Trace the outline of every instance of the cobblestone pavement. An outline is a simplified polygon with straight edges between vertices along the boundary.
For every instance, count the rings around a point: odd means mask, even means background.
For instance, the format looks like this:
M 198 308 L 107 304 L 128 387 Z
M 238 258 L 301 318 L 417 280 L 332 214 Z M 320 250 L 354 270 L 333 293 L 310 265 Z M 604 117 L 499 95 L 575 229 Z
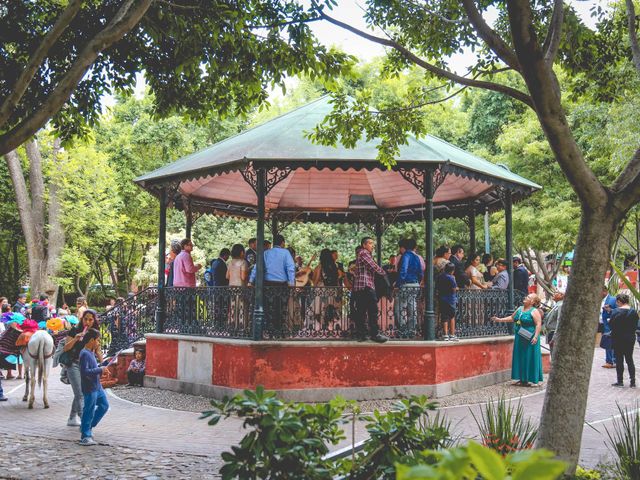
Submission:
M 214 478 L 221 465 L 220 454 L 243 437 L 242 421 L 237 419 L 225 420 L 215 427 L 210 427 L 193 412 L 170 410 L 134 403 L 109 395 L 111 408 L 101 424 L 94 430 L 99 446 L 82 448 L 77 445 L 79 429 L 66 426 L 71 396 L 71 388 L 59 382 L 58 370 L 52 370 L 50 378 L 49 395 L 50 409 L 43 409 L 39 389 L 37 393 L 35 409 L 29 411 L 21 400 L 24 390 L 24 382 L 17 380 L 3 381 L 4 392 L 11 400 L 0 405 L 0 478 L 38 479 L 95 478 Z M 603 351 L 597 348 L 594 362 L 586 420 L 594 427 L 585 426 L 580 464 L 591 467 L 608 458 L 605 427 L 612 428 L 612 418 L 617 415 L 616 401 L 623 406 L 632 406 L 640 397 L 640 391 L 627 388 L 620 389 L 609 386 L 615 379 L 615 371 L 601 368 Z M 465 437 L 477 436 L 477 429 L 470 414 L 470 408 L 477 412 L 480 406 L 474 405 L 442 407 L 458 433 Z M 527 412 L 535 419 L 539 417 L 545 392 L 522 388 Z M 363 424 L 357 424 L 356 440 L 364 439 L 366 435 Z M 485 394 L 475 396 L 469 394 L 470 403 L 487 400 Z M 640 365 L 640 350 L 636 349 L 635 360 Z M 81 452 L 80 461 L 69 459 Z M 340 446 L 346 446 L 348 442 L 344 441 Z
M 0 462 L 0 478 L 15 479 L 81 479 L 98 478 L 102 480 L 138 479 L 152 480 L 169 478 L 174 479 L 211 479 L 220 478 L 216 473 L 220 467 L 217 457 L 143 450 L 119 446 L 101 445 L 81 450 L 75 441 L 69 441 L 28 436 L 0 433 L 0 450 L 3 458 Z

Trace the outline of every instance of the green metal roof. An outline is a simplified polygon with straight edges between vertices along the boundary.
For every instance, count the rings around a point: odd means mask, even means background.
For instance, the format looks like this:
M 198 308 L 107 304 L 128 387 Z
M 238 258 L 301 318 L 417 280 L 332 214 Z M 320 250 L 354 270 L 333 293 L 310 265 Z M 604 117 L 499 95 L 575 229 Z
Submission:
M 325 146 L 312 143 L 305 136 L 333 110 L 328 95 L 317 100 L 193 154 L 187 156 L 145 175 L 138 177 L 135 181 L 145 188 L 181 179 L 193 179 L 241 168 L 250 162 L 257 162 L 277 165 L 282 164 L 289 167 L 348 168 L 385 169 L 377 160 L 377 147 L 379 140 L 359 141 L 355 148 Z M 434 136 L 428 135 L 420 139 L 409 136 L 407 145 L 400 146 L 400 153 L 397 159 L 398 166 L 406 167 L 446 163 L 446 168 L 457 175 L 479 179 L 488 183 L 502 184 L 508 188 L 522 189 L 531 192 L 542 187 L 504 168 L 474 155 Z

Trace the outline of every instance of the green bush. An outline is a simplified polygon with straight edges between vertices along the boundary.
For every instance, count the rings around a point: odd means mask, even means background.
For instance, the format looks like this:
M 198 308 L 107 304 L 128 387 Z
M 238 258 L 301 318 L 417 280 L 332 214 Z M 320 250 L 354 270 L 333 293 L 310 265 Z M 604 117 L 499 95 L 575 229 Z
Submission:
M 602 480 L 602 474 L 596 470 L 588 470 L 578 466 L 576 470 L 575 475 L 571 478 L 574 480 Z
M 451 434 L 451 422 L 440 414 L 429 415 L 437 407 L 437 403 L 431 402 L 424 396 L 414 396 L 396 402 L 388 412 L 382 413 L 376 410 L 372 415 L 360 417 L 367 422 L 366 428 L 370 438 L 365 444 L 363 452 L 359 453 L 354 461 L 346 462 L 344 469 L 349 472 L 351 478 L 364 478 L 391 479 L 395 478 L 397 463 L 412 465 L 426 460 L 422 453 L 426 450 L 437 450 L 449 447 L 455 442 Z
M 504 456 L 520 450 L 532 449 L 537 435 L 537 430 L 530 420 L 525 417 L 524 407 L 519 400 L 516 407 L 502 395 L 496 402 L 492 400 L 483 406 L 479 419 L 472 410 L 470 411 L 480 431 L 481 440 L 483 445 L 492 449 Z
M 301 479 L 318 480 L 331 479 L 336 473 L 334 463 L 322 458 L 328 451 L 328 445 L 334 445 L 345 438 L 341 427 L 345 402 L 340 400 L 323 404 L 295 404 L 285 403 L 276 398 L 275 392 L 266 392 L 262 387 L 258 387 L 255 392 L 246 389 L 244 395 L 218 401 L 212 400 L 212 410 L 204 412 L 200 418 L 209 418 L 209 425 L 215 425 L 223 418 L 234 416 L 244 418 L 244 426 L 250 430 L 243 438 L 238 446 L 231 446 L 231 452 L 224 452 L 221 457 L 225 463 L 220 472 L 224 480 L 239 479 Z
M 397 480 L 474 480 L 478 479 L 491 480 L 554 480 L 560 478 L 563 474 L 565 466 L 563 462 L 553 459 L 553 453 L 542 450 L 533 450 L 521 451 L 502 456 L 492 449 L 470 441 L 467 446 L 431 452 L 435 460 L 434 464 L 413 466 L 397 465 Z
M 608 437 L 609 444 L 616 455 L 615 467 L 621 478 L 625 480 L 635 480 L 640 479 L 640 405 L 636 403 L 634 409 L 623 408 L 618 403 L 617 407 L 620 414 L 620 418 L 613 421 L 613 431 L 606 430 Z

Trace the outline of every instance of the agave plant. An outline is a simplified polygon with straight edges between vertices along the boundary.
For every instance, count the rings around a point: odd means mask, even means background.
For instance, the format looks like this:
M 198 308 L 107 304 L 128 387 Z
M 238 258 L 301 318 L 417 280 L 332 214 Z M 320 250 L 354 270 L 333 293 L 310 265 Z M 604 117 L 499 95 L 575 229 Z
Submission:
M 636 403 L 635 408 L 631 409 L 616 404 L 620 414 L 620 418 L 613 421 L 613 431 L 606 429 L 609 445 L 616 455 L 615 465 L 621 479 L 632 480 L 640 479 L 640 404 Z
M 608 290 L 610 294 L 615 296 L 620 290 L 619 281 L 622 280 L 625 285 L 627 290 L 631 293 L 630 300 L 630 304 L 634 309 L 639 310 L 640 308 L 640 291 L 638 291 L 620 268 L 612 262 L 610 262 L 614 272 L 611 276 L 608 285 Z M 632 263 L 636 268 L 640 269 L 640 266 Z
M 497 401 L 490 401 L 483 407 L 479 418 L 471 411 L 473 417 L 480 431 L 481 441 L 483 445 L 492 449 L 504 456 L 516 451 L 533 448 L 537 433 L 536 426 L 525 416 L 524 407 L 519 399 L 516 406 L 502 394 Z

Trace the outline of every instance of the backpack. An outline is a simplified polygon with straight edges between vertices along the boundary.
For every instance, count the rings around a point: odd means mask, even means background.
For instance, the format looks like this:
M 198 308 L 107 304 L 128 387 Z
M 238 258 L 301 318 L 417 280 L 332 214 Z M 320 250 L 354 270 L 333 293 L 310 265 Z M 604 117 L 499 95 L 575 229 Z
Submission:
M 204 280 L 206 285 L 209 286 L 213 286 L 214 281 L 213 278 L 213 273 L 212 269 L 209 267 L 205 270 L 204 275 Z

